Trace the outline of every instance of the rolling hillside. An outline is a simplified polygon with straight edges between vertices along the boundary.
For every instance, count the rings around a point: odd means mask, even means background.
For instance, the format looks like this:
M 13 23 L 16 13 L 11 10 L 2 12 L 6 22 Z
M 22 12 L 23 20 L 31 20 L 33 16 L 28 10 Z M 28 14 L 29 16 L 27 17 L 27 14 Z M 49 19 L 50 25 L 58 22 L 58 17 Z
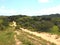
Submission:
M 59 45 L 59 41 L 60 41 L 59 37 L 60 38 L 60 14 L 50 14 L 50 15 L 43 15 L 43 16 L 26 16 L 26 15 L 0 16 L 0 43 L 1 45 L 55 45 L 56 44 L 56 45 Z M 25 29 L 27 29 L 28 31 L 37 32 L 38 34 L 37 35 L 39 35 L 39 36 L 36 36 L 35 34 L 30 34 L 31 33 L 25 32 Z M 51 40 L 52 39 L 55 40 L 55 41 L 58 40 L 58 42 L 55 43 L 54 41 Z M 46 34 L 44 36 L 43 35 L 42 36 L 40 36 L 41 34 L 38 33 Z M 56 38 L 53 36 L 52 35 L 55 35 L 56 36 Z M 24 30 L 20 29 L 23 28 Z M 46 36 L 46 38 L 43 37 Z M 46 38 L 49 38 L 49 39 L 46 39 Z M 47 33 L 48 35 L 46 35 Z M 58 35 L 57 37 L 56 35 Z M 49 36 L 49 35 L 51 35 Z M 53 37 L 53 38 L 52 37 Z M 55 39 L 54 39 L 55 38 Z M 50 39 L 50 40 L 49 39 Z M 58 43 L 58 44 L 57 44 Z

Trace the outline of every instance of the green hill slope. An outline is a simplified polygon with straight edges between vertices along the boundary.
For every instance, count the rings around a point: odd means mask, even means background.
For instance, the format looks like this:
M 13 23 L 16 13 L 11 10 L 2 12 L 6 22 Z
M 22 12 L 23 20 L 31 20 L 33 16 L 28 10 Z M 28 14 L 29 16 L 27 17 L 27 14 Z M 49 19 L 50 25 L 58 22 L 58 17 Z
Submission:
M 15 30 L 19 30 L 20 28 L 20 27 L 28 29 L 32 31 L 41 32 L 46 32 L 56 34 L 60 34 L 60 14 L 52 14 L 50 15 L 36 16 L 32 16 L 20 15 L 6 16 L 0 16 L 0 44 L 3 45 L 16 45 L 15 42 L 16 44 L 14 37 L 15 33 L 14 32 Z M 41 45 L 39 44 L 44 45 L 49 45 L 47 44 L 53 45 L 53 44 L 40 38 L 33 35 L 28 34 L 25 32 L 20 31 L 21 34 L 19 35 L 17 35 L 17 37 L 22 43 L 22 45 L 38 45 L 36 44 Z M 12 22 L 15 21 L 17 25 L 16 27 L 12 26 L 9 25 L 14 23 Z M 23 39 L 22 40 L 22 38 L 23 38 Z M 33 43 L 32 44 L 32 42 L 33 42 Z

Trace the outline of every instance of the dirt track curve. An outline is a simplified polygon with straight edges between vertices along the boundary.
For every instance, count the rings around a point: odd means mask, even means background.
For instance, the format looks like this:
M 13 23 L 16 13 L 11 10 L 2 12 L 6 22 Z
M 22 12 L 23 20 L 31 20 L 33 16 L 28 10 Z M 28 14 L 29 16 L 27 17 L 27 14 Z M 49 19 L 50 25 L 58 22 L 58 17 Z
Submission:
M 28 29 L 20 28 L 21 30 L 34 35 L 42 38 L 45 40 L 49 41 L 56 44 L 56 45 L 60 45 L 60 37 L 57 38 L 57 35 L 52 35 L 48 33 L 40 33 L 29 31 Z
M 19 32 L 17 31 L 15 31 L 16 34 L 14 36 L 16 44 L 17 45 L 21 45 L 22 43 L 23 42 L 19 41 L 19 38 L 18 40 L 16 35 L 19 35 Z

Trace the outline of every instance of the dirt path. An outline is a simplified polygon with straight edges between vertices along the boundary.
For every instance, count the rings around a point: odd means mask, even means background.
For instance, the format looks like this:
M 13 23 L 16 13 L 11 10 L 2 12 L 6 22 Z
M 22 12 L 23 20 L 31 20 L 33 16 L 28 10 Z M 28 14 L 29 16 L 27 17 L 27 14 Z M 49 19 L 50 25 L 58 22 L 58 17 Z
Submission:
M 42 38 L 45 40 L 49 41 L 56 44 L 56 45 L 60 45 L 60 37 L 56 39 L 57 35 L 52 35 L 48 33 L 39 33 L 30 31 L 26 29 L 20 28 L 21 30 L 29 33 Z
M 19 32 L 17 31 L 15 31 L 16 34 L 14 36 L 16 44 L 17 45 L 22 45 L 22 43 L 23 42 L 19 41 L 19 38 L 18 40 L 16 35 L 19 35 Z

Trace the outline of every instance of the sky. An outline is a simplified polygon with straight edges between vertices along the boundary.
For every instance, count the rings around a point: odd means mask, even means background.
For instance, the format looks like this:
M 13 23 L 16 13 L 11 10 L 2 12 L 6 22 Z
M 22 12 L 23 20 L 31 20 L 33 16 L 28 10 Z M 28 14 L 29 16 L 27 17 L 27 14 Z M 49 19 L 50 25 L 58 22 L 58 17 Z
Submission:
M 60 0 L 0 0 L 0 15 L 18 15 L 16 14 L 28 15 L 32 16 L 33 15 L 43 15 L 54 14 L 59 13 L 60 15 Z

